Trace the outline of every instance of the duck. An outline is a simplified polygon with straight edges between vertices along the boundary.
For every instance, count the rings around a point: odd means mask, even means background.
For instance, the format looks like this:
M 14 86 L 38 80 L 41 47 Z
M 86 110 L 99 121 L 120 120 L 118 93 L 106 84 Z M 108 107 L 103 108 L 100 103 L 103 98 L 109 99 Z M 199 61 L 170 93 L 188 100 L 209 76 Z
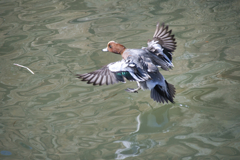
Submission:
M 147 47 L 143 47 L 139 49 L 128 49 L 123 45 L 114 41 L 109 41 L 106 48 L 102 49 L 102 51 L 115 53 L 122 56 L 122 60 L 110 63 L 95 71 L 87 73 L 81 74 L 77 74 L 76 76 L 83 81 L 87 81 L 87 84 L 100 85 L 104 85 L 115 84 L 121 82 L 125 83 L 125 80 L 137 82 L 137 88 L 130 88 L 124 89 L 128 92 L 133 93 L 138 93 L 139 89 L 146 90 L 150 90 L 150 97 L 158 103 L 168 103 L 169 100 L 173 104 L 176 90 L 174 86 L 166 81 L 166 80 L 160 72 L 159 68 L 166 71 L 173 68 L 174 66 L 172 62 L 173 51 L 176 49 L 176 41 L 172 32 L 164 23 L 160 26 L 158 22 L 152 39 L 147 41 Z

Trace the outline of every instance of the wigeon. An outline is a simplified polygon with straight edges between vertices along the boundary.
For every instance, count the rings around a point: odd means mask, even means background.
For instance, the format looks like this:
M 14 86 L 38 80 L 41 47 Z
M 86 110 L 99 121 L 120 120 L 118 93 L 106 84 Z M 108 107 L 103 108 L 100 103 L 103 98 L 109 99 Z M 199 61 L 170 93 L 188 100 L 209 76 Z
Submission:
M 157 102 L 162 103 L 170 101 L 170 102 L 174 103 L 173 99 L 175 94 L 175 89 L 173 85 L 167 82 L 158 69 L 160 66 L 163 70 L 167 70 L 173 68 L 172 59 L 172 53 L 176 48 L 176 44 L 175 40 L 174 35 L 171 35 L 172 30 L 168 30 L 168 26 L 165 27 L 163 23 L 160 28 L 159 23 L 158 23 L 152 40 L 147 40 L 148 47 L 142 47 L 142 49 L 128 49 L 124 46 L 114 41 L 109 41 L 107 47 L 102 50 L 122 55 L 123 60 L 111 63 L 98 70 L 89 73 L 81 74 L 77 74 L 77 77 L 85 81 L 89 84 L 93 83 L 93 85 L 105 85 L 114 84 L 120 82 L 125 82 L 125 79 L 132 81 L 136 81 L 138 86 L 136 89 L 127 88 L 126 91 L 134 93 L 137 93 L 138 90 L 143 89 L 143 90 L 148 89 L 152 91 L 150 95 L 153 100 Z

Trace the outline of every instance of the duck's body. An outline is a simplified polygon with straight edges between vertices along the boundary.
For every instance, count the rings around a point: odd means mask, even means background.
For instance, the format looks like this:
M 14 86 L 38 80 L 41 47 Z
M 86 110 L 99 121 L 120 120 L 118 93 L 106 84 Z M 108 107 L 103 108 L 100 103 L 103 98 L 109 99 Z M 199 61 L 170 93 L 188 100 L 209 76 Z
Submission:
M 148 40 L 148 47 L 140 49 L 128 49 L 122 45 L 112 41 L 108 42 L 107 48 L 103 49 L 103 51 L 107 51 L 122 55 L 123 60 L 119 61 L 109 64 L 98 70 L 93 72 L 80 75 L 76 75 L 83 81 L 88 81 L 88 83 L 93 83 L 94 85 L 113 84 L 119 82 L 125 82 L 124 78 L 131 81 L 136 81 L 139 87 L 135 89 L 125 89 L 129 92 L 136 92 L 140 89 L 147 89 L 151 90 L 151 98 L 156 101 L 160 103 L 168 102 L 168 100 L 173 103 L 173 99 L 175 92 L 174 86 L 168 83 L 158 70 L 158 66 L 165 70 L 171 69 L 173 67 L 172 60 L 172 53 L 176 47 L 176 43 L 173 35 L 171 35 L 171 31 L 168 31 L 168 27 L 164 28 L 163 24 L 160 29 L 158 24 L 152 41 Z

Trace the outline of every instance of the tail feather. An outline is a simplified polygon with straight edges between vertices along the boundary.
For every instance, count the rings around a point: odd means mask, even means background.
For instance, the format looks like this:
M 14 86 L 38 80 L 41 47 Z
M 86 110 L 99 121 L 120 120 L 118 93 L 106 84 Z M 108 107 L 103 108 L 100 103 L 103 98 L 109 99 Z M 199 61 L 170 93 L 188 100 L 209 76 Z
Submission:
M 151 90 L 151 95 L 150 95 L 153 100 L 159 103 L 163 103 L 166 102 L 167 104 L 169 100 L 172 103 L 174 103 L 173 99 L 175 94 L 175 87 L 171 84 L 166 81 L 165 82 L 167 86 L 167 90 L 163 89 L 163 87 L 159 85 L 157 85 L 153 88 Z
M 169 83 L 165 80 L 166 84 L 167 84 L 168 92 L 173 99 L 175 96 L 175 91 L 176 93 L 175 89 L 174 85 L 173 85 Z

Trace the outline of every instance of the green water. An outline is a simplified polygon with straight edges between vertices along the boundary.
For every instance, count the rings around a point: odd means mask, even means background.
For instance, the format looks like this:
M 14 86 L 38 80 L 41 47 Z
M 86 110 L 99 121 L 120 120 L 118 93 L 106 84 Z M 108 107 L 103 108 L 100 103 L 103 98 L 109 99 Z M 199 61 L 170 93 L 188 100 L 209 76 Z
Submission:
M 138 159 L 142 160 L 177 159 L 187 160 L 200 159 L 240 159 L 240 10 L 240 0 L 153 0 L 149 1 L 139 0 L 89 0 L 83 1 L 75 0 L 40 0 L 0 0 L 0 147 L 0 159 L 7 160 L 39 159 L 50 160 Z M 173 58 L 174 68 L 170 71 L 160 71 L 169 83 L 173 83 L 177 90 L 174 104 L 158 104 L 151 99 L 149 91 L 140 91 L 136 94 L 125 92 L 126 88 L 136 88 L 135 82 L 120 83 L 115 85 L 103 86 L 93 86 L 76 79 L 74 75 L 93 71 L 107 64 L 122 59 L 119 55 L 101 51 L 111 39 L 131 48 L 140 48 L 147 45 L 147 40 L 152 38 L 157 22 L 164 22 L 169 25 L 176 37 L 177 47 Z M 21 64 L 30 68 L 36 74 L 32 74 L 26 69 L 13 65 L 13 63 Z

